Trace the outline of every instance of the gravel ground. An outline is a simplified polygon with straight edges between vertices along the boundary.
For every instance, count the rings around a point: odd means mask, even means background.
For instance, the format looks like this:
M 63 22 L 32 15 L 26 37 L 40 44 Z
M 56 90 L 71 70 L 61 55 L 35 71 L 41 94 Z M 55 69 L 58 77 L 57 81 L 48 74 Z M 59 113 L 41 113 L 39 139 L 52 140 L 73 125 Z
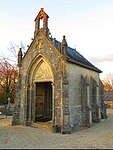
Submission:
M 99 123 L 94 124 L 91 128 L 86 128 L 77 132 L 70 134 L 51 133 L 50 129 L 43 127 L 33 127 L 19 126 L 21 125 L 15 126 L 11 126 L 11 122 L 12 118 L 10 117 L 2 119 L 0 119 L 0 149 L 14 149 L 12 148 L 19 149 L 63 149 L 70 149 L 68 148 L 75 149 L 79 149 L 77 148 L 84 149 L 84 148 L 91 149 L 95 149 L 99 148 L 103 149 L 105 148 L 109 149 L 113 148 L 113 110 L 109 109 L 107 111 L 108 115 L 108 119 L 104 120 L 103 120 Z

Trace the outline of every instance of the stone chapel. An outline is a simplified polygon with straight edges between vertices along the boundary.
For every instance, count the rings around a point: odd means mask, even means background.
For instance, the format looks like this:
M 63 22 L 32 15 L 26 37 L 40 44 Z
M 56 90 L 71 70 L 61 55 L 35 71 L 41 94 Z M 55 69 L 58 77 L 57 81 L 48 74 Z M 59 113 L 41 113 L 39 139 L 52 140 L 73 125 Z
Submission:
M 99 75 L 102 71 L 96 67 L 86 59 L 79 53 L 74 49 L 68 46 L 65 35 L 63 38 L 61 42 L 60 42 L 51 36 L 48 26 L 48 20 L 49 16 L 45 13 L 42 7 L 35 19 L 35 26 L 34 37 L 32 41 L 25 54 L 23 56 L 21 48 L 18 53 L 18 58 L 19 76 L 16 89 L 15 107 L 13 117 L 12 125 L 31 125 L 36 122 L 47 121 L 51 122 L 51 132 L 71 133 L 84 127 L 89 127 L 93 125 L 93 123 L 98 123 L 102 118 L 106 118 L 106 114 L 102 115 L 104 109 L 103 105 L 103 85 L 100 79 L 99 80 Z M 43 26 L 41 28 L 40 24 L 41 20 L 43 22 Z

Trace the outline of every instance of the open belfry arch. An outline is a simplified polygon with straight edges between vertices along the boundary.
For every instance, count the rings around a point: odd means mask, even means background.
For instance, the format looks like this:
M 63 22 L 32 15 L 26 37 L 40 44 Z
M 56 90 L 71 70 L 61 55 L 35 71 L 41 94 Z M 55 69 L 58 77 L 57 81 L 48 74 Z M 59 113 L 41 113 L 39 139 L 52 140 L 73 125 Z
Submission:
M 36 18 L 35 19 L 35 30 L 34 35 L 36 36 L 39 30 L 41 29 L 46 36 L 47 36 L 49 30 L 48 27 L 48 20 L 49 16 L 43 11 L 43 9 L 42 7 Z M 41 24 L 42 25 L 42 29 L 41 26 Z M 41 23 L 42 21 L 42 24 Z
M 102 114 L 104 112 L 101 110 L 105 109 L 102 104 L 103 102 L 103 87 L 102 83 L 99 78 L 99 74 L 101 71 L 93 65 L 74 49 L 70 48 L 67 43 L 65 35 L 63 37 L 62 42 L 57 41 L 56 39 L 51 36 L 48 26 L 48 20 L 49 16 L 45 13 L 42 7 L 35 20 L 35 25 L 34 38 L 27 51 L 23 56 L 21 48 L 20 50 L 19 48 L 18 57 L 19 76 L 16 89 L 15 107 L 12 124 L 15 125 L 21 124 L 22 125 L 31 125 L 40 121 L 51 122 L 51 129 L 53 132 L 70 133 L 79 129 L 83 126 L 90 127 L 93 123 L 100 122 L 101 118 L 101 114 L 106 118 L 106 114 Z

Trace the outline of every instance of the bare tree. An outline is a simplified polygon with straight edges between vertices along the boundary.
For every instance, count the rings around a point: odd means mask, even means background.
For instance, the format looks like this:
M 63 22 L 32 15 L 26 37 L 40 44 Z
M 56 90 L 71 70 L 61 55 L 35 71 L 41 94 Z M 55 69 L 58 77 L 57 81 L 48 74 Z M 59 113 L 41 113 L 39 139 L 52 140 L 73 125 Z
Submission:
M 16 44 L 11 42 L 10 45 L 9 49 L 8 47 L 8 53 L 9 51 L 8 55 L 6 54 L 7 55 L 1 54 L 0 57 L 0 101 L 5 104 L 6 102 L 7 104 L 7 100 L 9 96 L 10 97 L 12 102 L 14 101 L 14 97 L 15 93 L 16 82 L 18 78 L 18 72 L 17 61 L 17 57 L 19 49 L 20 48 L 21 48 L 23 53 L 25 52 L 25 47 L 23 43 L 24 42 L 20 42 L 20 46 Z
M 12 64 L 17 64 L 17 57 L 19 49 L 20 47 L 22 51 L 22 53 L 25 53 L 26 48 L 25 44 L 22 43 L 24 42 L 20 41 L 20 44 L 17 44 L 13 42 L 12 43 L 11 41 L 8 49 L 7 54 L 2 54 L 4 53 L 0 54 L 0 61 L 4 60 L 7 61 Z

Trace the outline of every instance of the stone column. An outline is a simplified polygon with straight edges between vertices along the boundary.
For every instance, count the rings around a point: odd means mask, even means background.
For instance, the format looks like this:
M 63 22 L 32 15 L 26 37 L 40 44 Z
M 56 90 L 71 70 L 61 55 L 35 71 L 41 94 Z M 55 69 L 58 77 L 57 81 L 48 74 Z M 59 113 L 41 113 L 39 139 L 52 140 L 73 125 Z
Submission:
M 61 127 L 62 125 L 61 129 L 61 133 L 64 134 L 70 134 L 71 133 L 70 122 L 70 117 L 69 108 L 69 104 L 68 89 L 68 83 L 66 82 L 62 84 L 62 108 L 61 117 L 62 123 Z
M 28 117 L 28 103 L 29 99 L 28 94 L 29 93 L 28 90 L 29 84 L 25 85 L 23 87 L 24 92 L 23 97 L 22 97 L 24 101 L 21 102 L 21 117 L 22 125 L 26 126 L 27 125 Z M 23 116 L 23 117 L 22 118 L 22 116 Z
M 34 83 L 33 86 L 32 93 L 33 91 L 32 96 L 33 94 L 32 105 L 32 121 L 35 122 L 35 115 L 36 107 L 35 109 L 36 101 L 36 83 Z
M 98 114 L 98 118 L 100 121 L 101 117 L 101 112 L 100 107 L 99 94 L 99 88 L 97 84 L 96 90 L 96 94 L 97 104 Z
M 87 84 L 87 104 L 89 112 L 89 127 L 92 123 L 92 113 L 90 103 L 90 95 L 89 88 L 89 84 Z
M 56 126 L 55 119 L 55 107 L 54 94 L 54 83 L 52 83 L 52 132 L 58 132 L 56 131 L 56 127 L 55 124 Z
M 28 125 L 31 125 L 32 111 L 31 113 L 32 109 L 32 101 L 33 97 L 32 96 L 33 91 L 33 87 L 34 86 L 30 85 L 28 91 L 29 92 L 28 95 L 29 96 L 28 99 L 29 99 L 28 106 L 29 104 L 28 109 L 28 116 L 29 114 L 28 119 Z
M 26 93 L 25 99 L 25 103 L 24 110 L 25 108 L 24 113 L 24 119 L 25 117 L 24 121 L 24 125 L 28 126 L 31 125 L 31 85 L 29 84 L 27 84 L 26 90 L 25 94 Z
M 16 85 L 16 89 L 15 100 L 14 101 L 15 105 L 13 115 L 12 125 L 20 125 L 21 124 L 20 121 L 20 106 L 21 96 L 20 98 L 21 92 L 21 80 L 19 79 Z

